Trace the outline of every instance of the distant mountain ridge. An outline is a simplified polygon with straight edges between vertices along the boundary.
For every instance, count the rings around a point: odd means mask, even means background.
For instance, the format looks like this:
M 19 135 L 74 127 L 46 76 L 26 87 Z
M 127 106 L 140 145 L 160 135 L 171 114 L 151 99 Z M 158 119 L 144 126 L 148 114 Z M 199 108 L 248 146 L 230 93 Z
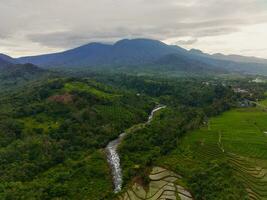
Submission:
M 212 54 L 212 57 L 215 58 L 225 60 L 229 60 L 237 62 L 252 63 L 267 64 L 267 59 L 260 58 L 256 57 L 250 57 L 237 55 L 231 54 L 233 55 L 226 55 L 218 53 L 216 54 Z
M 148 39 L 124 39 L 112 44 L 92 43 L 62 52 L 35 56 L 22 57 L 16 59 L 6 56 L 2 56 L 6 60 L 23 64 L 26 63 L 30 63 L 44 68 L 63 67 L 67 68 L 84 67 L 99 67 L 103 66 L 110 67 L 114 67 L 123 66 L 124 68 L 137 66 L 139 70 L 141 65 L 145 68 L 147 66 L 157 66 L 162 70 L 169 70 L 170 69 L 180 71 L 190 71 L 194 73 L 199 71 L 203 72 L 207 71 L 220 72 L 233 72 L 253 74 L 263 74 L 267 75 L 267 60 L 258 58 L 233 55 L 214 54 L 212 55 L 204 53 L 200 50 L 196 49 L 187 50 L 178 46 L 168 45 L 160 41 Z
M 0 52 L 0 63 L 1 61 L 4 62 L 10 63 L 13 64 L 18 64 L 18 61 L 16 59 L 4 54 L 1 54 Z
M 188 52 L 195 54 L 203 56 L 206 56 L 215 59 L 230 61 L 236 62 L 247 63 L 254 63 L 263 64 L 267 64 L 267 59 L 255 57 L 251 57 L 238 55 L 233 54 L 227 55 L 225 55 L 221 53 L 209 54 L 205 53 L 200 50 L 196 49 L 192 49 Z
M 2 77 L 9 78 L 20 78 L 26 76 L 33 76 L 45 72 L 45 70 L 38 67 L 32 64 L 28 63 L 26 64 L 12 64 L 4 66 L 1 66 L 0 64 L 0 78 L 4 78 Z
M 36 56 L 19 58 L 18 61 L 22 63 L 26 62 L 48 67 L 51 66 L 67 66 L 65 67 L 82 66 L 102 65 L 139 64 L 152 62 L 161 57 L 170 54 L 186 52 L 186 50 L 178 47 L 173 47 L 159 41 L 146 39 L 139 39 L 129 40 L 125 39 L 119 41 L 112 45 L 97 43 L 91 43 L 83 46 L 59 53 Z
M 6 61 L 0 58 L 0 68 L 6 66 L 10 64 L 11 63 L 9 63 Z
M 0 57 L 0 92 L 4 91 L 5 90 L 11 90 L 19 86 L 23 86 L 25 84 L 29 81 L 37 80 L 38 79 L 45 76 L 48 72 L 47 70 L 43 69 L 40 68 L 34 65 L 29 63 L 23 64 L 16 64 L 17 62 L 16 60 L 10 57 L 3 54 L 1 54 Z

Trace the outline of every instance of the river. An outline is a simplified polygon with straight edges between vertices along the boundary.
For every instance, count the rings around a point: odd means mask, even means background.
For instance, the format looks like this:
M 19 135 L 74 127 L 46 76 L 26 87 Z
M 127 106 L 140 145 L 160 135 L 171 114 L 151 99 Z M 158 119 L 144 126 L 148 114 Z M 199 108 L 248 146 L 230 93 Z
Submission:
M 120 134 L 118 138 L 112 141 L 107 145 L 106 149 L 108 162 L 110 166 L 112 173 L 113 182 L 114 188 L 114 192 L 116 193 L 120 191 L 121 191 L 123 179 L 122 174 L 122 170 L 120 164 L 120 160 L 119 155 L 117 151 L 117 149 L 119 145 L 125 136 L 127 134 L 124 132 Z M 166 107 L 167 106 L 158 106 L 152 110 L 150 114 L 146 123 L 144 124 L 150 124 L 153 119 L 155 113 L 160 110 Z

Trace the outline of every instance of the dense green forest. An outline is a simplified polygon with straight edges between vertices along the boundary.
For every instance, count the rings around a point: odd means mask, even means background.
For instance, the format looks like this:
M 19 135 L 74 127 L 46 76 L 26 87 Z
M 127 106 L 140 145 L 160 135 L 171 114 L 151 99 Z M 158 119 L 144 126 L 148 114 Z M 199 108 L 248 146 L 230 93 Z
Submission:
M 157 113 L 151 124 L 139 129 L 131 130 L 119 146 L 119 150 L 123 172 L 124 186 L 122 193 L 137 179 L 145 186 L 148 182 L 147 176 L 153 166 L 162 166 L 184 176 L 183 183 L 192 193 L 195 199 L 219 199 L 218 196 L 228 193 L 227 197 L 220 199 L 245 199 L 248 195 L 242 180 L 236 176 L 232 176 L 233 170 L 226 159 L 215 159 L 199 160 L 194 157 L 198 149 L 185 144 L 187 135 L 192 135 L 192 131 L 201 130 L 209 125 L 211 119 L 231 109 L 243 106 L 244 102 L 251 102 L 248 106 L 256 106 L 254 102 L 258 102 L 265 98 L 264 93 L 267 89 L 266 83 L 252 83 L 253 77 L 184 77 L 176 78 L 157 76 L 138 76 L 133 74 L 95 73 L 84 73 L 46 74 L 34 79 L 29 80 L 14 89 L 8 91 L 8 86 L 3 85 L 7 90 L 2 90 L 0 98 L 0 199 L 12 200 L 21 199 L 91 199 L 114 199 L 118 198 L 113 192 L 112 180 L 104 149 L 108 142 L 116 138 L 120 133 L 136 124 L 145 122 L 152 109 L 159 104 L 168 106 Z M 193 139 L 189 139 L 194 144 Z M 226 186 L 236 186 L 230 188 Z
M 1 97 L 1 149 L 0 153 L 1 163 L 1 190 L 0 195 L 2 199 L 36 199 L 73 198 L 77 195 L 82 198 L 94 196 L 95 199 L 103 198 L 112 192 L 112 184 L 102 148 L 113 138 L 117 136 L 121 131 L 135 123 L 143 121 L 150 109 L 154 106 L 154 102 L 146 95 L 138 96 L 134 93 L 115 89 L 89 79 L 57 79 L 39 83 L 34 86 L 25 87 L 23 91 Z

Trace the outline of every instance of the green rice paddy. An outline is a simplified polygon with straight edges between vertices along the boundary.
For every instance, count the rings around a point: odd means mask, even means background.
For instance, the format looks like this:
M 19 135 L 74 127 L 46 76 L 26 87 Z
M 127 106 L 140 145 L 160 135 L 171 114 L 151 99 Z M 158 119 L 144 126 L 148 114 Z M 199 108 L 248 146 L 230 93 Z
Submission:
M 267 199 L 267 113 L 263 106 L 267 101 L 262 101 L 260 106 L 249 108 L 240 108 L 229 111 L 217 117 L 211 118 L 206 126 L 187 134 L 180 142 L 176 150 L 171 155 L 167 156 L 163 159 L 159 159 L 159 165 L 172 169 L 176 172 L 187 177 L 187 183 L 194 193 L 201 195 L 205 199 L 242 199 L 263 200 Z M 202 186 L 196 185 L 198 179 L 194 177 L 201 177 L 199 182 Z M 204 189 L 210 185 L 216 185 L 211 188 L 206 190 Z M 204 191 L 211 194 L 200 194 Z M 208 174 L 205 181 L 205 173 Z M 222 196 L 215 196 L 220 193 Z M 201 197 L 196 197 L 196 199 L 201 199 Z M 211 166 L 211 170 L 207 169 Z M 197 191 L 201 188 L 201 192 Z

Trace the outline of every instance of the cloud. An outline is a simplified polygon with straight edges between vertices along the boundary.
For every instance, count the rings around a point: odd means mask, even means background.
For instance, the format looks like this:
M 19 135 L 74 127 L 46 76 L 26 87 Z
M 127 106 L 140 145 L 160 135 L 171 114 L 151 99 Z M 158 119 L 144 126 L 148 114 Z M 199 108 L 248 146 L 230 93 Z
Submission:
M 266 23 L 267 21 L 267 5 L 265 0 L 207 0 L 203 2 L 203 0 L 119 0 L 45 0 L 1 0 L 0 5 L 0 19 L 7 19 L 1 21 L 0 34 L 0 38 L 13 42 L 17 45 L 26 45 L 24 48 L 30 49 L 37 54 L 45 51 L 49 48 L 61 50 L 94 41 L 110 42 L 125 38 L 147 37 L 164 41 L 169 40 L 173 38 L 182 44 L 195 42 L 207 37 L 214 37 L 227 35 L 239 32 L 244 28 L 252 25 Z M 186 37 L 195 38 L 196 41 L 181 41 Z M 4 42 L 0 39 L 0 52 L 4 47 Z M 20 54 L 24 52 L 13 52 L 10 50 L 11 53 Z
M 69 47 L 84 44 L 88 42 L 92 42 L 96 41 L 101 42 L 109 42 L 116 41 L 122 38 L 135 38 L 140 37 L 151 38 L 160 40 L 164 40 L 168 38 L 175 37 L 192 37 L 197 38 L 209 36 L 216 36 L 220 35 L 229 34 L 239 30 L 233 26 L 229 26 L 226 21 L 220 20 L 216 21 L 212 20 L 211 21 L 195 22 L 180 23 L 174 22 L 173 24 L 153 25 L 146 26 L 142 25 L 138 25 L 129 27 L 128 26 L 116 27 L 108 28 L 110 27 L 104 27 L 100 29 L 93 27 L 92 28 L 84 27 L 79 31 L 71 30 L 49 32 L 35 33 L 27 34 L 26 36 L 30 41 L 38 43 L 46 46 L 59 47 Z M 232 25 L 238 24 L 242 24 L 242 21 L 232 21 Z

